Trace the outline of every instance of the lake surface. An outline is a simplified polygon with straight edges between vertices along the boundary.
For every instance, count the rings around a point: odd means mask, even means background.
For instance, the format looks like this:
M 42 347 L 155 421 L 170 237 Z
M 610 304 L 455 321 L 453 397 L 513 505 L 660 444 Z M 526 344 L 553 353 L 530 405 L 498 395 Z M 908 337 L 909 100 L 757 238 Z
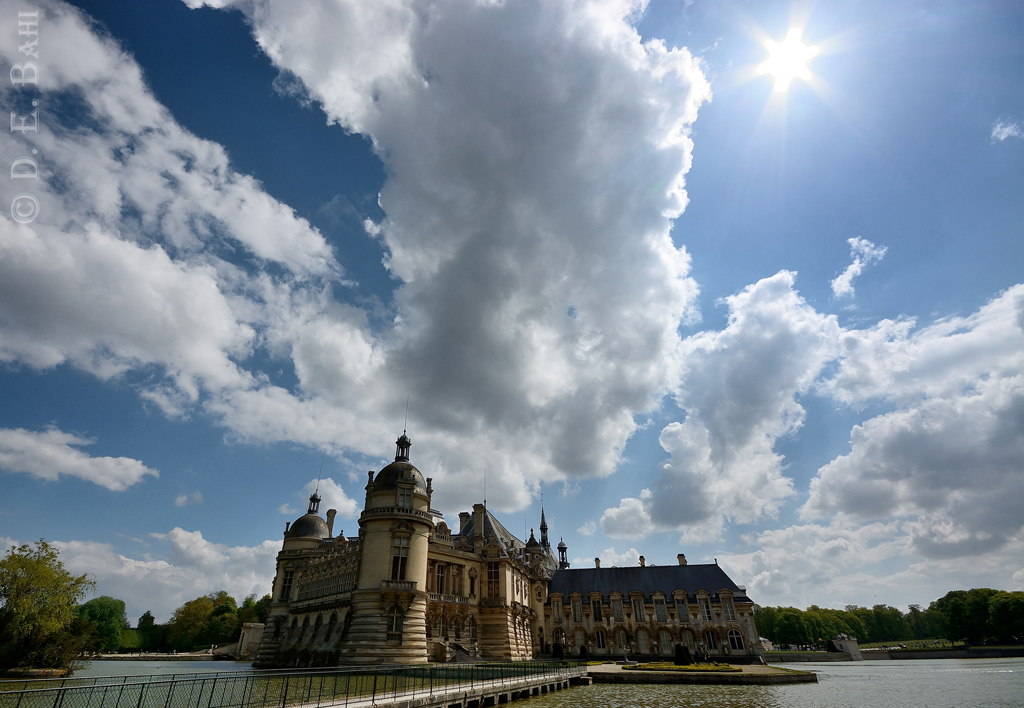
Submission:
M 533 708 L 621 708 L 625 706 L 641 706 L 649 708 L 1021 708 L 1024 704 L 1024 658 L 1004 659 L 916 660 L 784 664 L 785 668 L 816 671 L 819 683 L 781 686 L 596 685 L 547 694 L 522 703 Z M 140 661 L 116 662 L 95 660 L 87 669 L 76 672 L 76 676 L 111 676 L 252 670 L 246 662 L 213 661 L 181 662 Z
M 642 706 L 646 708 L 995 708 L 1021 708 L 1024 704 L 1024 659 L 915 660 L 785 664 L 784 668 L 816 671 L 819 683 L 775 686 L 597 685 L 548 694 L 528 701 L 530 708 L 621 708 L 625 706 Z
M 74 677 L 109 676 L 161 675 L 197 673 L 252 671 L 251 662 L 217 661 L 91 661 L 87 667 L 74 672 Z

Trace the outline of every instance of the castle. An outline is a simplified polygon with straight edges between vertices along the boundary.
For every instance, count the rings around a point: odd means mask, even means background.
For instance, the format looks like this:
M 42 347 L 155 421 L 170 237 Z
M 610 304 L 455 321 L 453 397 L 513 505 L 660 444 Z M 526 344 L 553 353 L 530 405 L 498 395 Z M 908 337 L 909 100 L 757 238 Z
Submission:
M 513 536 L 481 503 L 459 515 L 459 531 L 453 532 L 431 506 L 432 482 L 409 462 L 411 441 L 404 433 L 396 442 L 395 460 L 377 473 L 369 472 L 358 537 L 333 536 L 334 509 L 321 518 L 317 492 L 310 497 L 307 513 L 286 527 L 265 628 L 254 663 L 256 667 L 319 666 L 463 660 L 526 660 L 550 653 L 559 644 L 568 655 L 586 647 L 589 655 L 672 655 L 676 644 L 709 650 L 713 655 L 752 659 L 761 652 L 750 600 L 717 564 L 687 565 L 681 554 L 678 566 L 646 567 L 602 568 L 570 569 L 564 542 L 559 542 L 557 559 L 548 540 L 548 527 L 542 509 L 539 541 L 532 534 L 526 543 Z

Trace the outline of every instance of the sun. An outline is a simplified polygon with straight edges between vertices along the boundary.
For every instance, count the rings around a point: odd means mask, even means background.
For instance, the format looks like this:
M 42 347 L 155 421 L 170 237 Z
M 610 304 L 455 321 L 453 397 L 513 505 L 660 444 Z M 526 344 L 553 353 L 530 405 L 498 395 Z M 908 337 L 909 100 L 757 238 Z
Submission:
M 793 78 L 810 79 L 811 75 L 806 66 L 807 61 L 818 54 L 820 48 L 816 46 L 807 47 L 801 41 L 802 29 L 794 28 L 789 31 L 786 40 L 780 43 L 770 40 L 766 40 L 765 45 L 769 53 L 769 58 L 757 68 L 758 74 L 771 74 L 775 79 L 775 92 L 786 92 Z

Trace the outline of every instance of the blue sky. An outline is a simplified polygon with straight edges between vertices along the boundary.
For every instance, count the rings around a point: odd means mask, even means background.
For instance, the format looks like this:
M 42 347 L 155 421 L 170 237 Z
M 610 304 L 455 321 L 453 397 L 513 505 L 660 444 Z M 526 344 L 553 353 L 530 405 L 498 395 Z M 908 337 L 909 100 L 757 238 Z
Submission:
M 12 132 L 0 142 L 4 161 L 36 159 L 40 179 L 11 179 L 0 198 L 0 540 L 58 542 L 70 568 L 96 576 L 99 592 L 125 598 L 132 618 L 149 609 L 162 620 L 187 599 L 223 588 L 238 595 L 267 592 L 284 524 L 299 515 L 322 463 L 322 491 L 346 533 L 354 533 L 366 471 L 387 463 L 408 408 L 413 461 L 434 480 L 435 504 L 450 521 L 482 497 L 519 534 L 538 524 L 541 493 L 553 535 L 564 537 L 576 564 L 672 563 L 681 551 L 693 562 L 717 560 L 763 605 L 925 604 L 955 587 L 1024 588 L 1024 158 L 1024 8 L 1015 3 L 554 2 L 206 2 L 0 2 L 0 51 L 6 73 L 18 62 L 37 63 L 38 84 L 3 84 L 5 109 L 24 116 L 38 100 L 39 130 Z M 784 93 L 756 69 L 795 26 L 818 53 Z M 38 44 L 19 52 L 18 11 L 39 9 Z M 32 221 L 8 205 L 26 193 L 39 207 Z

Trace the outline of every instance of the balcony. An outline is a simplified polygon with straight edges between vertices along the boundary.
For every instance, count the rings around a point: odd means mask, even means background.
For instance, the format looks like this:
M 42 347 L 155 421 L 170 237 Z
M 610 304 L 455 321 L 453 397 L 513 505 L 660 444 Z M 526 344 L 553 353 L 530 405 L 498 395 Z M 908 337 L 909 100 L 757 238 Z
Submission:
M 429 593 L 429 602 L 441 604 L 458 604 L 469 605 L 469 598 L 450 594 L 433 593 Z
M 384 590 L 411 591 L 416 591 L 417 587 L 416 581 L 396 580 L 383 580 L 381 583 L 381 589 Z

